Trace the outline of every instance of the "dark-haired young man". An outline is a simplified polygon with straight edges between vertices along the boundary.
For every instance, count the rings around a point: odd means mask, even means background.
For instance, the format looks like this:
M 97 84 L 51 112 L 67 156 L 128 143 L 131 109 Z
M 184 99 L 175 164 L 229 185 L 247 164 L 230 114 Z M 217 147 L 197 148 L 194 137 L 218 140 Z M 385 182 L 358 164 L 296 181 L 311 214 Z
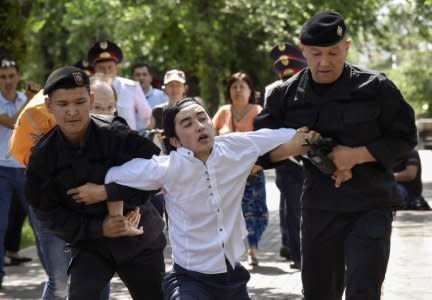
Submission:
M 44 88 L 48 111 L 54 115 L 57 125 L 42 137 L 38 144 L 34 146 L 27 169 L 26 196 L 40 222 L 56 235 L 70 244 L 72 255 L 70 267 L 70 278 L 69 299 L 100 299 L 103 289 L 116 272 L 127 286 L 134 299 L 162 299 L 161 282 L 164 271 L 163 249 L 166 242 L 162 232 L 163 222 L 154 208 L 148 201 L 148 193 L 112 184 L 107 185 L 101 192 L 106 201 L 125 201 L 125 213 L 129 213 L 130 218 L 126 218 L 122 215 L 108 216 L 107 203 L 84 204 L 79 201 L 86 189 L 78 193 L 67 193 L 70 189 L 88 182 L 92 185 L 103 183 L 106 172 L 109 168 L 127 161 L 135 157 L 149 158 L 159 153 L 159 149 L 149 141 L 128 128 L 120 119 L 116 122 L 101 116 L 89 117 L 94 95 L 89 90 L 90 82 L 88 76 L 80 69 L 73 67 L 63 67 L 53 72 L 48 78 Z M 145 234 L 132 237 L 129 236 L 127 220 L 144 227 Z M 135 210 L 139 205 L 140 213 Z

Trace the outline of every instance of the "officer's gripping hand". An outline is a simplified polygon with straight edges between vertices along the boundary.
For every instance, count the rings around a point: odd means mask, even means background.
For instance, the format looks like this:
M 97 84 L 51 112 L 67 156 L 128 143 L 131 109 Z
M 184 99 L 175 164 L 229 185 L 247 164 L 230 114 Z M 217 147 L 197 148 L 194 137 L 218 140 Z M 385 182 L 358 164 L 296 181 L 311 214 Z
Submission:
M 335 187 L 338 188 L 340 187 L 342 183 L 347 181 L 351 179 L 352 178 L 352 174 L 351 170 L 337 170 L 332 174 L 332 178 L 335 182 Z
M 69 195 L 78 203 L 84 203 L 85 205 L 89 205 L 104 201 L 107 199 L 107 193 L 104 185 L 98 185 L 90 182 L 81 186 L 71 189 L 67 191 L 67 195 Z
M 125 236 L 128 234 L 130 225 L 128 223 L 125 217 L 120 215 L 112 216 L 108 216 L 104 219 L 103 224 L 103 235 L 104 237 L 113 238 L 118 237 Z
M 332 160 L 335 165 L 337 170 L 350 170 L 357 164 L 359 159 L 357 151 L 357 148 L 353 148 L 346 146 L 340 145 L 336 145 L 332 150 L 328 157 Z

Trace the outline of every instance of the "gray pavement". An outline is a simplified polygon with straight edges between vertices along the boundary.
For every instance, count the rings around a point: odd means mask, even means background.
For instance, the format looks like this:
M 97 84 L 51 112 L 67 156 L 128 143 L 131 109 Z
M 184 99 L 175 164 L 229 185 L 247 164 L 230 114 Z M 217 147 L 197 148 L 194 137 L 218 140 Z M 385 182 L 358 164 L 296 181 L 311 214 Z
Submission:
M 393 224 L 392 247 L 387 275 L 383 286 L 382 299 L 387 300 L 432 300 L 432 211 L 399 211 L 396 216 Z M 253 269 L 246 264 L 244 255 L 243 261 L 251 273 L 251 279 L 248 285 L 251 298 L 259 300 L 291 300 L 302 299 L 300 271 L 289 268 L 289 262 L 279 257 L 280 240 L 278 210 L 279 193 L 274 183 L 273 173 L 269 171 L 267 178 L 267 189 L 268 205 L 270 213 L 270 222 L 261 242 L 258 257 L 260 261 L 259 266 Z M 46 277 L 39 263 L 34 246 L 23 250 L 23 254 L 28 255 L 34 258 L 32 262 L 21 266 L 6 268 L 7 274 L 4 280 L 5 291 L 0 292 L 0 299 L 39 299 L 41 294 Z M 111 299 L 131 299 L 126 289 L 117 276 L 112 282 Z M 425 186 L 425 195 L 432 206 L 432 170 L 424 176 Z M 169 270 L 172 264 L 170 257 L 170 248 L 168 245 L 165 252 L 167 268 Z M 422 156 L 423 166 L 425 166 L 424 156 L 427 163 L 432 162 L 432 153 Z

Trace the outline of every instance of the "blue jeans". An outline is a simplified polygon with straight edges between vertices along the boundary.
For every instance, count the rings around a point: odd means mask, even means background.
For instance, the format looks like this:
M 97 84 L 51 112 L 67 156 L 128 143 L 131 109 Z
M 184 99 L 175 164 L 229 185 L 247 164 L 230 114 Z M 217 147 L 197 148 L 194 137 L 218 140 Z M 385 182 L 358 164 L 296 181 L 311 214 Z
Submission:
M 44 267 L 48 277 L 48 280 L 45 284 L 42 296 L 42 300 L 61 299 L 66 299 L 68 291 L 68 279 L 67 270 L 70 259 L 70 253 L 65 251 L 66 243 L 47 230 L 35 217 L 34 228 L 36 239 L 38 240 L 41 258 L 40 259 Z M 34 216 L 33 210 L 31 208 L 28 214 Z
M 8 220 L 10 204 L 14 193 L 18 198 L 24 206 L 26 206 L 26 202 L 24 194 L 24 177 L 25 168 L 16 168 L 6 167 L 0 166 L 0 280 L 5 276 L 4 268 L 4 261 L 3 259 L 5 254 L 4 243 L 5 236 L 8 225 Z
M 70 251 L 66 249 L 66 243 L 62 240 L 54 235 L 35 218 L 33 210 L 30 207 L 29 216 L 32 216 L 34 220 L 34 229 L 36 238 L 38 241 L 40 253 L 40 259 L 49 279 L 45 284 L 42 296 L 42 300 L 54 300 L 67 299 L 69 285 L 68 284 L 68 276 L 67 272 L 71 256 Z M 103 292 L 102 300 L 109 300 L 110 285 L 108 284 Z

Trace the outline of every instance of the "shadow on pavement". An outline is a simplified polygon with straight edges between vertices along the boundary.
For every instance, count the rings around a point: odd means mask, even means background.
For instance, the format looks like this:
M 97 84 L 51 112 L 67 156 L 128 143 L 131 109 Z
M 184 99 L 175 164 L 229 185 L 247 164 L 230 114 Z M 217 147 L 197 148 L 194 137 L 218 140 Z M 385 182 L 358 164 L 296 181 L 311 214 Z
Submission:
M 273 291 L 273 289 L 269 288 L 249 288 L 249 294 L 252 300 L 299 300 L 303 299 L 303 296 L 299 294 L 291 294 L 281 293 Z
M 275 276 L 284 274 L 288 273 L 282 269 L 277 267 L 270 266 L 266 266 L 258 265 L 260 266 L 253 267 L 253 268 L 249 270 L 251 274 L 256 273 L 258 273 L 264 275 L 270 275 Z M 295 273 L 294 271 L 293 273 Z

